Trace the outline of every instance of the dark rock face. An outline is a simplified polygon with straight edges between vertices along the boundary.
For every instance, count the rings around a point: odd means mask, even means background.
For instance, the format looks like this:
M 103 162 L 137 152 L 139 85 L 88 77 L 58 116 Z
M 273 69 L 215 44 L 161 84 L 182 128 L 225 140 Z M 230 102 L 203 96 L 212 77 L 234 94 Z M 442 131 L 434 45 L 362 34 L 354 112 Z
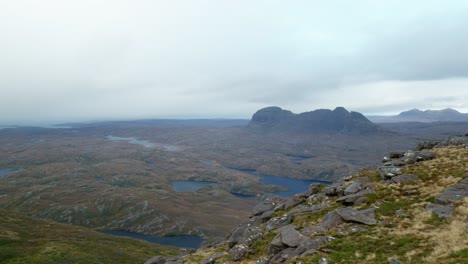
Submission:
M 287 110 L 284 110 L 278 107 L 268 107 L 257 111 L 253 116 L 248 126 L 249 128 L 266 129 L 277 132 L 321 133 L 328 133 L 332 132 L 341 133 L 374 133 L 378 132 L 378 127 L 361 114 L 357 112 L 348 112 L 344 107 L 338 107 L 332 111 L 327 109 L 321 109 L 309 112 L 305 112 L 300 114 L 295 114 Z

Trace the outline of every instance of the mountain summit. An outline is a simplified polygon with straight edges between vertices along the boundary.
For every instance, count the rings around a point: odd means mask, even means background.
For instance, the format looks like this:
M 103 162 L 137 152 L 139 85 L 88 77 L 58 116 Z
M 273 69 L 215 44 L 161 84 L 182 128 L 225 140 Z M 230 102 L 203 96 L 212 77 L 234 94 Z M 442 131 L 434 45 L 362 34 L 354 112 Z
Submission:
M 350 112 L 342 107 L 338 107 L 333 110 L 325 109 L 320 109 L 313 111 L 295 114 L 288 110 L 285 110 L 279 107 L 273 106 L 264 108 L 259 110 L 253 115 L 248 127 L 254 129 L 258 129 L 279 132 L 319 133 L 328 133 L 332 132 L 341 133 L 371 133 L 379 131 L 377 126 L 371 122 L 359 112 Z

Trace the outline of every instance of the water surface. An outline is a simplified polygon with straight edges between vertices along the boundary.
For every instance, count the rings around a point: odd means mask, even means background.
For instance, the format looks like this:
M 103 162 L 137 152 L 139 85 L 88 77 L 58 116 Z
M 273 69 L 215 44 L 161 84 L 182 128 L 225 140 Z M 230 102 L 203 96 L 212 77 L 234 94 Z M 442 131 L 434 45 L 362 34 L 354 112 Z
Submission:
M 182 181 L 173 181 L 172 183 L 174 191 L 177 192 L 196 191 L 207 185 L 212 184 L 216 184 L 216 182 L 208 181 L 196 181 L 188 180 L 184 180 Z
M 108 230 L 106 231 L 100 231 L 103 233 L 118 236 L 123 236 L 147 241 L 153 243 L 172 246 L 183 248 L 191 248 L 196 249 L 200 247 L 203 242 L 203 238 L 199 236 L 193 235 L 187 235 L 165 236 L 160 236 L 144 234 L 137 233 L 128 231 L 114 230 Z
M 0 169 L 0 178 L 3 178 L 16 173 L 23 171 L 25 169 L 19 168 L 7 168 L 3 169 Z

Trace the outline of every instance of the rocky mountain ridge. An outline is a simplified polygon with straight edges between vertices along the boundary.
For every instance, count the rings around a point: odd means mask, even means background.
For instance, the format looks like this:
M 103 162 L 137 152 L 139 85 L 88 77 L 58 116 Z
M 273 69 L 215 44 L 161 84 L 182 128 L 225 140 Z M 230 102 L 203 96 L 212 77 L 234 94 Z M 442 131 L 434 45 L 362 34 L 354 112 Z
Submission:
M 378 123 L 383 123 L 406 122 L 422 122 L 426 123 L 437 122 L 468 122 L 468 113 L 462 113 L 456 110 L 449 108 L 440 110 L 424 110 L 414 109 L 402 112 L 400 114 L 393 116 L 369 116 L 368 118 L 372 121 Z
M 376 170 L 363 170 L 357 175 L 346 177 L 341 181 L 330 185 L 312 184 L 306 192 L 287 198 L 265 195 L 260 203 L 255 206 L 249 219 L 234 230 L 226 240 L 205 247 L 189 255 L 168 259 L 158 256 L 148 260 L 145 264 L 164 263 L 298 263 L 393 263 L 466 263 L 468 259 L 468 170 L 468 135 L 452 137 L 442 142 L 422 142 L 416 149 L 403 152 L 393 152 L 384 158 L 381 166 Z
M 358 133 L 362 134 L 369 133 L 374 133 L 378 131 L 378 127 L 371 122 L 359 112 L 350 112 L 342 107 L 338 107 L 333 110 L 325 109 L 320 109 L 299 114 L 295 114 L 288 110 L 284 110 L 279 107 L 274 106 L 264 108 L 259 110 L 253 115 L 248 127 L 251 129 L 255 129 L 270 132 L 284 132 L 307 133 Z

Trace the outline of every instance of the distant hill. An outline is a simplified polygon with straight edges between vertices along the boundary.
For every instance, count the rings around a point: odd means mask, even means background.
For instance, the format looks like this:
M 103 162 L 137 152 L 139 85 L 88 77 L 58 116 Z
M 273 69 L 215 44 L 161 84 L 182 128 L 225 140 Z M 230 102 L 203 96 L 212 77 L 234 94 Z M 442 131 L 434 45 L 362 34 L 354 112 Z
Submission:
M 367 116 L 372 122 L 381 123 L 409 122 L 426 122 L 424 123 L 437 122 L 451 121 L 460 122 L 468 122 L 468 113 L 462 113 L 450 108 L 440 110 L 427 110 L 423 111 L 418 109 L 414 109 L 407 111 L 402 112 L 398 115 L 394 116 Z
M 290 111 L 281 109 L 282 108 L 274 106 L 265 108 L 259 110 L 253 115 L 248 127 L 252 129 L 257 129 L 276 132 L 288 132 L 311 133 L 328 133 L 332 132 L 341 133 L 373 133 L 378 131 L 378 127 L 360 113 L 356 112 L 350 112 L 342 107 L 338 107 L 333 110 L 325 109 L 320 109 L 313 111 L 295 114 Z

